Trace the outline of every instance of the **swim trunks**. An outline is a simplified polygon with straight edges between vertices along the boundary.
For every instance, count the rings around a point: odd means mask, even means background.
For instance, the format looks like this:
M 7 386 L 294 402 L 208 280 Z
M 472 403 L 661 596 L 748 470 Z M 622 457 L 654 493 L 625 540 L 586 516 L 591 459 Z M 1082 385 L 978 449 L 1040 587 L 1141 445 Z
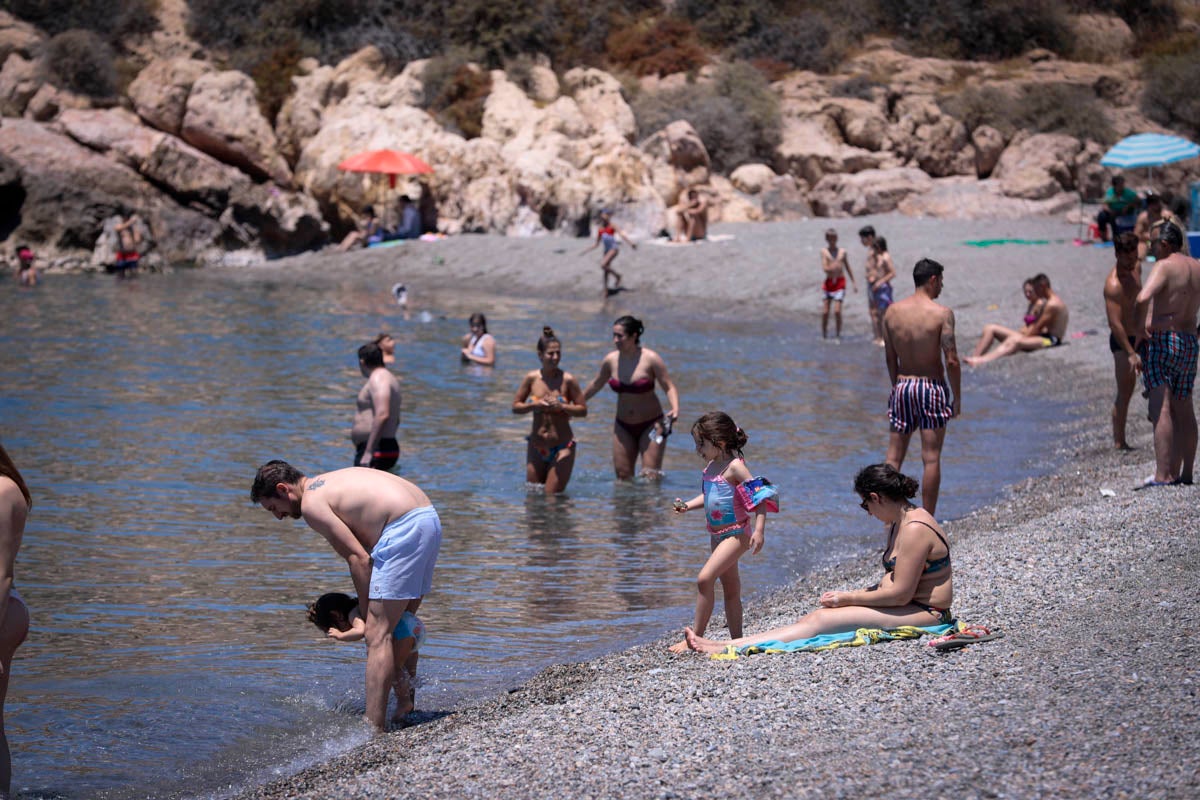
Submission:
M 1055 335 L 1049 334 L 1041 334 L 1040 336 L 1043 340 L 1043 347 L 1048 348 L 1058 346 L 1061 344 L 1061 339 Z
M 873 304 L 881 315 L 893 302 L 893 290 L 890 282 L 885 282 L 870 291 Z
M 388 471 L 397 464 L 400 453 L 398 441 L 394 438 L 382 438 L 378 442 L 370 463 L 371 468 Z M 365 452 L 366 442 L 356 445 L 354 466 L 360 465 Z
M 1110 351 L 1113 353 L 1123 352 L 1124 348 L 1120 344 L 1114 335 L 1110 331 L 1109 341 Z M 1128 341 L 1132 348 L 1136 341 L 1136 337 L 1132 335 L 1128 335 Z
M 438 514 L 431 505 L 414 509 L 385 527 L 371 553 L 372 565 L 369 593 L 370 600 L 393 600 L 421 598 L 431 590 L 434 567 L 440 547 L 442 532 Z
M 140 259 L 140 254 L 134 251 L 117 251 L 115 258 L 115 269 L 123 271 L 137 267 Z
M 836 279 L 826 278 L 823 284 L 823 291 L 826 299 L 840 301 L 844 299 L 845 293 L 846 280 L 845 276 L 841 276 Z
M 892 431 L 902 433 L 910 433 L 918 427 L 923 430 L 944 427 L 953 414 L 949 389 L 944 381 L 925 378 L 902 378 L 894 386 L 888 399 L 888 415 Z
M 411 611 L 405 611 L 393 631 L 393 639 L 400 640 L 411 637 L 415 639 L 412 652 L 418 652 L 427 637 L 424 623 Z
M 1147 391 L 1166 384 L 1177 399 L 1184 399 L 1191 396 L 1197 372 L 1197 358 L 1200 348 L 1196 335 L 1174 331 L 1152 331 L 1146 345 L 1146 350 L 1143 356 L 1143 382 Z

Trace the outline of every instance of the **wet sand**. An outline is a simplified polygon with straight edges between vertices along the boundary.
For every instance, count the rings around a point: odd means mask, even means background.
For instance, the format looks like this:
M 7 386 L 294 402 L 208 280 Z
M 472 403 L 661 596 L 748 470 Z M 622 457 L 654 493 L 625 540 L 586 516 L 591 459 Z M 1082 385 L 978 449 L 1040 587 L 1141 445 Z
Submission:
M 955 615 L 1005 630 L 1005 638 L 942 655 L 917 642 L 900 642 L 814 654 L 759 656 L 726 662 L 664 652 L 676 631 L 653 643 L 613 642 L 615 653 L 592 662 L 551 667 L 513 691 L 442 714 L 417 715 L 421 724 L 377 738 L 360 750 L 243 794 L 253 798 L 398 797 L 697 797 L 748 792 L 767 797 L 1192 797 L 1200 793 L 1200 709 L 1197 699 L 1197 581 L 1196 490 L 1188 486 L 1132 491 L 1154 467 L 1144 400 L 1135 395 L 1130 414 L 1131 453 L 1115 452 L 1108 417 L 1114 385 L 1100 288 L 1113 260 L 1112 250 L 1058 243 L 974 248 L 958 244 L 965 239 L 1071 239 L 1077 228 L 1043 219 L 989 224 L 884 218 L 716 228 L 737 237 L 730 242 L 624 251 L 616 265 L 630 284 L 674 304 L 745 315 L 799 314 L 815 319 L 820 303 L 818 249 L 831 222 L 858 266 L 863 252 L 852 232 L 869 221 L 889 239 L 898 270 L 897 299 L 911 293 L 911 264 L 926 254 L 947 266 L 945 302 L 957 312 L 959 352 L 968 354 L 985 322 L 1015 325 L 1024 311 L 1020 282 L 1035 272 L 1046 272 L 1072 312 L 1066 347 L 1008 358 L 988 367 L 1036 397 L 1074 399 L 1076 412 L 1030 461 L 1060 463 L 1054 475 L 1005 488 L 997 503 L 948 524 L 956 575 Z M 408 283 L 418 307 L 422 293 L 461 290 L 530 296 L 592 295 L 600 303 L 598 256 L 578 257 L 583 240 L 462 237 L 457 240 L 346 255 L 364 276 Z M 877 555 L 804 576 L 793 584 L 747 602 L 746 627 L 751 633 L 791 621 L 812 609 L 823 590 L 866 586 L 878 579 Z M 850 294 L 845 317 L 846 335 L 866 336 L 865 298 Z M 280 265 L 286 269 L 320 268 L 324 254 Z M 964 413 L 971 414 L 972 370 L 964 370 Z M 513 648 L 537 648 L 538 641 L 514 641 Z M 608 305 L 620 314 L 620 294 Z M 719 638 L 722 619 L 709 628 Z

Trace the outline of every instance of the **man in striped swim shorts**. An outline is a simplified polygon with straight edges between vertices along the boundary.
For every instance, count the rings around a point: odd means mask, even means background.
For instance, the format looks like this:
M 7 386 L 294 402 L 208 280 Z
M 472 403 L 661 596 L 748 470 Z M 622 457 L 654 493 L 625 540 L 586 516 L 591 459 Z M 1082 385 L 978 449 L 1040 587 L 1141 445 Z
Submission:
M 886 461 L 899 471 L 902 466 L 913 431 L 920 431 L 924 471 L 921 483 L 923 508 L 935 515 L 940 485 L 940 458 L 948 420 L 961 413 L 961 372 L 956 346 L 954 313 L 935 301 L 944 286 L 944 266 L 930 259 L 921 259 L 914 267 L 913 276 L 916 289 L 913 295 L 889 306 L 883 315 L 882 324 L 886 359 L 892 386 L 888 404 L 888 414 L 891 430 Z

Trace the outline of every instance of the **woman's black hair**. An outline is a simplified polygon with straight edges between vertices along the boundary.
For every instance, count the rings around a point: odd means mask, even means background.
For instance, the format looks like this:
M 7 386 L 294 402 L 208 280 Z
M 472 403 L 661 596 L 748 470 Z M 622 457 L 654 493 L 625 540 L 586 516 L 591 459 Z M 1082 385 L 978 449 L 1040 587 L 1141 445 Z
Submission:
M 341 614 L 342 618 L 348 621 L 351 613 L 358 607 L 358 599 L 344 593 L 328 593 L 323 595 L 315 602 L 309 605 L 306 610 L 306 618 L 324 632 L 333 627 L 339 627 L 334 620 L 334 613 Z
M 720 447 L 723 451 L 732 453 L 740 457 L 744 457 L 742 451 L 748 440 L 747 434 L 734 422 L 730 416 L 723 412 L 707 412 L 693 424 L 691 431 L 693 438 L 698 441 L 707 441 Z
M 553 342 L 558 342 L 561 348 L 561 343 L 550 326 L 544 326 L 542 334 L 537 343 L 537 351 L 539 356 L 544 354 L 547 347 Z
M 486 316 L 481 312 L 474 312 L 469 319 L 469 324 L 471 325 L 480 324 L 483 333 L 488 334 Z
M 863 468 L 855 477 L 854 486 L 855 492 L 865 499 L 872 493 L 898 502 L 914 498 L 919 488 L 919 482 L 901 473 L 889 464 L 881 463 Z
M 621 326 L 627 336 L 633 336 L 636 343 L 640 343 L 640 337 L 644 331 L 644 327 L 641 321 L 634 317 L 629 315 L 625 315 L 617 319 L 614 324 Z

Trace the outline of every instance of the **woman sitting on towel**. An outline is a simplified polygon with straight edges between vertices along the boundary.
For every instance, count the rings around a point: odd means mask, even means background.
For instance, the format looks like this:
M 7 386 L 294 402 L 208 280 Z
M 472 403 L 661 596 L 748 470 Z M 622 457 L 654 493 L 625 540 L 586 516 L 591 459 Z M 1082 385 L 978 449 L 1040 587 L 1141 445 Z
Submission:
M 884 574 L 878 584 L 861 590 L 824 592 L 819 600 L 822 607 L 802 617 L 798 622 L 762 633 L 728 641 L 715 641 L 698 636 L 689 628 L 685 628 L 686 641 L 691 649 L 705 653 L 718 653 L 730 646 L 740 647 L 768 642 L 790 642 L 827 634 L 840 633 L 866 628 L 926 627 L 950 623 L 953 594 L 949 546 L 939 525 L 932 515 L 911 503 L 919 488 L 917 481 L 902 474 L 887 463 L 865 467 L 855 478 L 854 490 L 862 499 L 861 506 L 867 513 L 888 524 L 888 537 L 882 560 Z

